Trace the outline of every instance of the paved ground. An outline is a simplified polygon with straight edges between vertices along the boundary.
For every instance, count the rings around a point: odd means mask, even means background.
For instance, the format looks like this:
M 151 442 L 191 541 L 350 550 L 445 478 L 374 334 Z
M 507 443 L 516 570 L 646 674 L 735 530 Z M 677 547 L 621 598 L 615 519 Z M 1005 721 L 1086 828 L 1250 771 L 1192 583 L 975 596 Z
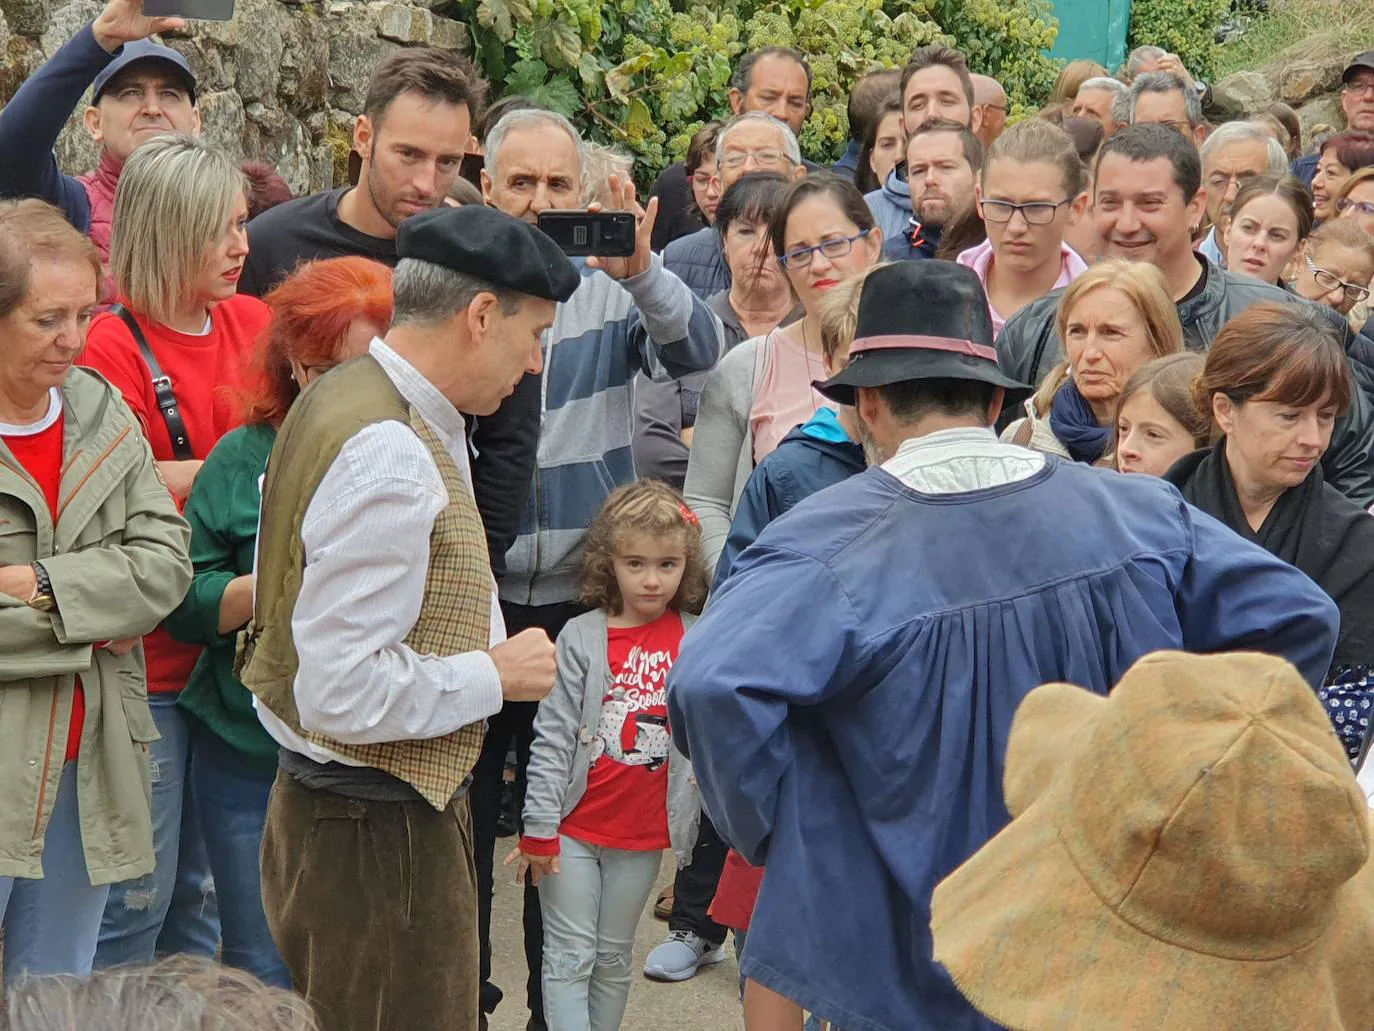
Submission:
M 738 973 L 731 949 L 728 961 L 710 968 L 687 983 L 663 984 L 646 980 L 641 973 L 644 956 L 666 936 L 666 924 L 654 918 L 649 905 L 640 924 L 635 951 L 636 974 L 622 1031 L 721 1031 L 743 1027 L 737 998 Z M 520 891 L 513 885 L 511 871 L 498 867 L 492 926 L 494 980 L 507 994 L 490 1023 L 491 1031 L 524 1031 L 528 1016 L 524 996 L 526 973 L 520 923 Z M 673 854 L 666 851 L 659 889 L 672 881 Z M 497 839 L 497 864 L 509 850 L 511 839 Z

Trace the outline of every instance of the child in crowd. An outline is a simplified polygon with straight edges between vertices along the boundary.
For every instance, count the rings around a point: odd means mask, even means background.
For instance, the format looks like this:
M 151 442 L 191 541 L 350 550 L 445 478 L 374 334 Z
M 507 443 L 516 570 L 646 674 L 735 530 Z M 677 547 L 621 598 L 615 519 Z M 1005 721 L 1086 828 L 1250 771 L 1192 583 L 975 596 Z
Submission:
M 660 870 L 662 850 L 671 845 L 681 866 L 690 861 L 701 804 L 687 759 L 672 746 L 667 725 L 666 680 L 686 632 L 706 598 L 707 579 L 702 560 L 700 522 L 675 491 L 660 481 L 646 480 L 619 488 L 609 496 L 587 534 L 580 599 L 594 610 L 570 621 L 557 639 L 558 676 L 552 692 L 539 704 L 529 762 L 524 812 L 525 834 L 505 863 L 518 863 L 517 881 L 529 874 L 539 889 L 544 924 L 543 981 L 547 1025 L 559 1031 L 615 1031 L 620 1027 L 629 994 L 634 933 Z
M 1181 458 L 1195 450 L 1210 446 L 1211 422 L 1209 415 L 1198 408 L 1195 398 L 1194 381 L 1202 372 L 1205 360 L 1197 353 L 1179 353 L 1150 361 L 1130 377 L 1118 400 L 1116 423 L 1116 468 L 1121 472 L 1162 476 Z

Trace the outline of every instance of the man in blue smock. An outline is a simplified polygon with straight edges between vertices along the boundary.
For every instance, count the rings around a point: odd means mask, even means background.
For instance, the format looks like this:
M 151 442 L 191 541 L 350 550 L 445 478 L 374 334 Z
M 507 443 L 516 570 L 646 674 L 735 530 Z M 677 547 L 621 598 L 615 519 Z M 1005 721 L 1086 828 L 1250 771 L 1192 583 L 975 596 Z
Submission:
M 1089 468 L 999 442 L 990 429 L 1003 405 L 1026 391 L 998 370 L 986 299 L 973 271 L 949 262 L 905 262 L 874 271 L 863 286 L 849 368 L 818 387 L 834 400 L 857 406 L 872 468 L 807 499 L 763 531 L 685 641 L 668 683 L 672 737 L 690 754 L 706 808 L 725 840 L 766 871 L 741 965 L 757 998 L 770 989 L 847 1031 L 983 1031 L 993 1026 L 971 1009 L 931 957 L 930 900 L 934 886 L 1009 822 L 1002 795 L 1003 764 L 1012 717 L 1024 696 L 1041 683 L 1061 681 L 1105 694 L 1140 656 L 1159 649 L 1213 652 L 1248 648 L 1282 655 L 1315 685 L 1328 667 L 1339 622 L 1334 604 L 1308 577 L 1188 506 L 1164 480 Z

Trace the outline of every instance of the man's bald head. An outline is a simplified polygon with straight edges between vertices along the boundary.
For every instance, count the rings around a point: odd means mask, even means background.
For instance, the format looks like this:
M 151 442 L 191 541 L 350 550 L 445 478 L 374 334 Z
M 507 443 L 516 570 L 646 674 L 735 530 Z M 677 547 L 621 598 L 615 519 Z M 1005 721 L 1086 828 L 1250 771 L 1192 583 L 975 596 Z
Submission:
M 974 106 L 982 111 L 981 124 L 976 134 L 985 147 L 990 145 L 1002 134 L 1007 122 L 1008 99 L 1003 86 L 995 79 L 986 75 L 974 74 L 971 76 L 974 93 Z

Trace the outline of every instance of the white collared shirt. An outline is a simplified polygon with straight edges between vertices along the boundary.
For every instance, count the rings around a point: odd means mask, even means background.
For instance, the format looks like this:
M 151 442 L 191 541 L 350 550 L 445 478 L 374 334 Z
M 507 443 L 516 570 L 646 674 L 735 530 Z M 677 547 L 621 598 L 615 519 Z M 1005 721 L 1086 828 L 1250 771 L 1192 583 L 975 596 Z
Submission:
M 305 513 L 300 532 L 305 559 L 304 575 L 291 622 L 299 663 L 293 691 L 302 727 L 348 745 L 437 738 L 493 715 L 502 705 L 501 681 L 494 663 L 484 650 L 444 657 L 421 655 L 403 643 L 419 616 L 423 602 L 433 522 L 449 501 L 440 473 L 422 440 L 405 424 L 390 420 L 368 426 L 348 440 L 321 481 Z M 429 381 L 378 338 L 368 348 L 401 393 L 448 448 L 468 485 L 472 482 L 463 417 Z M 280 745 L 320 762 L 358 764 L 307 742 L 255 700 L 260 721 Z M 492 646 L 506 639 L 494 579 L 490 581 Z
M 1001 486 L 1026 479 L 1043 469 L 1046 460 L 1044 455 L 1019 446 L 999 441 L 992 429 L 970 428 L 947 429 L 905 440 L 894 456 L 882 465 L 882 469 L 912 489 L 925 494 L 944 494 L 961 493 Z

